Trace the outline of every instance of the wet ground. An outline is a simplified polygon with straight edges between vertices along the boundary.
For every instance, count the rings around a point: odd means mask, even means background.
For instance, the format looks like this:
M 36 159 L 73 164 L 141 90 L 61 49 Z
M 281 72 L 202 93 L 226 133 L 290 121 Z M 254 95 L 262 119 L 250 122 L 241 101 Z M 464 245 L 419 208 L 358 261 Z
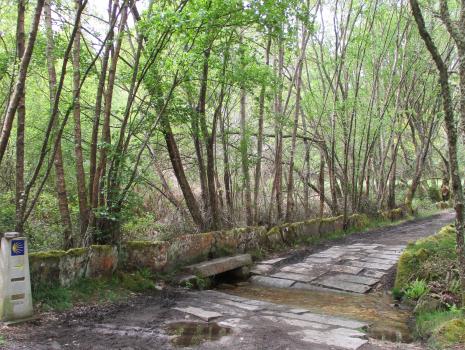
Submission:
M 37 350 L 46 349 L 177 349 L 181 348 L 200 349 L 248 349 L 310 349 L 314 350 L 347 349 L 375 350 L 386 349 L 422 349 L 421 345 L 391 342 L 386 342 L 381 339 L 409 341 L 410 335 L 407 326 L 410 313 L 397 307 L 387 292 L 394 272 L 392 267 L 367 294 L 344 293 L 328 290 L 301 290 L 293 288 L 277 289 L 248 284 L 215 291 L 190 291 L 178 289 L 170 289 L 150 295 L 135 296 L 128 302 L 103 306 L 84 306 L 65 313 L 42 314 L 35 322 L 1 329 L 6 341 L 0 348 Z M 398 246 L 434 233 L 441 227 L 453 220 L 452 213 L 444 213 L 430 218 L 358 234 L 304 251 L 297 252 L 277 267 L 281 269 L 287 265 L 296 264 L 335 245 L 343 248 L 352 244 Z

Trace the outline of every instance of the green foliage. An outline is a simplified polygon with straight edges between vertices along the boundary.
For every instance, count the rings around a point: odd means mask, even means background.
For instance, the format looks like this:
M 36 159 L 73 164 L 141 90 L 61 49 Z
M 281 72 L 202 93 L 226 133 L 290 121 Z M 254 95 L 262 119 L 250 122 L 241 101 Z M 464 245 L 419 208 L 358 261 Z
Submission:
M 432 342 L 437 346 L 441 348 L 445 348 L 456 345 L 465 345 L 465 319 L 453 319 L 448 321 L 444 323 L 434 331 L 433 336 Z
M 409 283 L 418 279 L 428 281 L 438 281 L 444 284 L 446 276 L 452 273 L 457 273 L 456 266 L 456 253 L 455 228 L 451 225 L 443 227 L 437 234 L 408 245 L 400 257 L 398 265 L 395 286 L 400 289 L 406 288 Z
M 429 289 L 426 282 L 425 281 L 416 279 L 416 280 L 408 284 L 404 291 L 405 296 L 410 299 L 413 300 L 417 300 L 424 295 L 429 292 Z
M 395 300 L 401 300 L 404 295 L 404 293 L 401 289 L 394 287 L 392 290 L 392 295 Z
M 200 290 L 204 290 L 209 288 L 210 287 L 212 282 L 210 278 L 206 277 L 198 276 L 198 274 L 195 278 L 194 283 L 195 287 L 199 289 Z
M 415 332 L 415 336 L 422 339 L 427 340 L 429 345 L 433 348 L 438 349 L 448 349 L 451 345 L 461 344 L 465 345 L 465 316 L 464 311 L 454 307 L 446 311 L 439 311 L 423 313 L 416 316 Z
M 434 186 L 429 186 L 428 189 L 428 196 L 429 198 L 433 203 L 438 202 L 442 200 L 439 187 Z
M 41 284 L 36 286 L 33 285 L 32 296 L 33 294 L 34 303 L 37 308 L 47 311 L 52 310 L 62 311 L 68 309 L 72 307 L 72 293 L 71 289 L 62 287 L 58 285 Z
M 132 292 L 142 292 L 155 289 L 155 285 L 153 281 L 154 276 L 148 269 L 143 269 L 133 273 L 121 273 L 110 278 L 101 278 L 95 279 L 83 278 L 77 281 L 68 287 L 63 287 L 56 284 L 45 284 L 33 285 L 32 293 L 35 305 L 38 309 L 46 311 L 51 310 L 55 310 L 60 311 L 68 309 L 79 303 L 93 303 L 112 302 L 120 300 L 127 297 Z
M 15 220 L 15 205 L 13 200 L 14 196 L 11 192 L 6 192 L 4 193 L 0 193 L 0 232 L 5 232 L 14 230 Z
M 153 275 L 146 270 L 141 270 L 143 271 L 138 271 L 134 273 L 120 273 L 119 277 L 121 281 L 121 285 L 126 289 L 133 292 L 141 292 L 145 290 L 155 289 L 155 284 L 150 278 Z M 150 276 L 149 279 L 147 276 Z

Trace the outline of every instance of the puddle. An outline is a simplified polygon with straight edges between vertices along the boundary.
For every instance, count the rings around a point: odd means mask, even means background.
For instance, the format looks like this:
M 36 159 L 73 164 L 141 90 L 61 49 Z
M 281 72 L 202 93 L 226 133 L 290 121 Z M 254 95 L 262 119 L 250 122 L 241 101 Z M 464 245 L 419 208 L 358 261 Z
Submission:
M 331 292 L 312 291 L 292 289 L 262 288 L 258 286 L 247 285 L 245 286 L 239 286 L 233 289 L 224 290 L 224 292 L 247 298 L 271 302 L 278 304 L 287 305 L 294 307 L 308 309 L 312 312 L 345 317 L 368 322 L 372 324 L 367 331 L 368 335 L 374 338 L 383 340 L 396 341 L 407 343 L 412 341 L 411 333 L 408 325 L 411 315 L 410 311 L 400 309 L 395 306 L 395 302 L 389 294 L 380 292 L 361 295 Z
M 169 323 L 166 327 L 168 334 L 174 336 L 171 341 L 174 346 L 181 347 L 187 347 L 199 344 L 206 341 L 214 341 L 231 333 L 231 329 L 227 327 L 223 327 L 213 322 L 209 323 L 197 322 L 182 321 L 178 322 Z

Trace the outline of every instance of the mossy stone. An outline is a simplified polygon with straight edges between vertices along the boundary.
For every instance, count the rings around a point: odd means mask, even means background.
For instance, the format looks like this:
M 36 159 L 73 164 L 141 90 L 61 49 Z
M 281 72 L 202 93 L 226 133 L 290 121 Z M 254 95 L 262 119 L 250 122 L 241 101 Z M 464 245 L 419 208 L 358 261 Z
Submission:
M 44 259 L 59 260 L 62 256 L 66 255 L 66 252 L 62 250 L 49 250 L 51 251 L 40 252 L 30 253 L 28 258 L 32 261 L 40 260 Z
M 88 251 L 88 249 L 86 248 L 73 248 L 68 250 L 65 255 L 67 256 L 71 256 L 76 257 L 81 256 L 87 253 Z
M 157 247 L 164 244 L 166 242 L 160 241 L 129 241 L 125 244 L 128 248 L 139 249 L 151 247 Z
M 442 347 L 451 346 L 460 344 L 465 346 L 465 319 L 461 318 L 458 318 L 447 321 L 434 331 L 433 336 L 433 341 Z

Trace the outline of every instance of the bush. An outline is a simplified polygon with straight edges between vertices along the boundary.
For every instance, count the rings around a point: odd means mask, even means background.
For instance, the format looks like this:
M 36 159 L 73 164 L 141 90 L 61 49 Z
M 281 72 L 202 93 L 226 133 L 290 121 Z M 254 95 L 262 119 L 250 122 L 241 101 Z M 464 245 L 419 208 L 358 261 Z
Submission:
M 434 186 L 430 186 L 429 188 L 428 186 L 428 195 L 429 199 L 433 202 L 437 202 L 442 201 L 442 200 L 439 187 Z
M 429 292 L 429 289 L 426 282 L 424 280 L 420 280 L 416 279 L 415 281 L 411 283 L 405 288 L 404 295 L 408 298 L 412 300 L 417 300 L 421 298 L 424 295 Z
M 412 282 L 416 280 L 432 281 L 436 281 L 444 285 L 449 285 L 447 278 L 458 278 L 457 273 L 455 230 L 454 226 L 450 225 L 444 227 L 436 234 L 408 245 L 399 259 L 395 284 L 395 288 L 404 289 Z

